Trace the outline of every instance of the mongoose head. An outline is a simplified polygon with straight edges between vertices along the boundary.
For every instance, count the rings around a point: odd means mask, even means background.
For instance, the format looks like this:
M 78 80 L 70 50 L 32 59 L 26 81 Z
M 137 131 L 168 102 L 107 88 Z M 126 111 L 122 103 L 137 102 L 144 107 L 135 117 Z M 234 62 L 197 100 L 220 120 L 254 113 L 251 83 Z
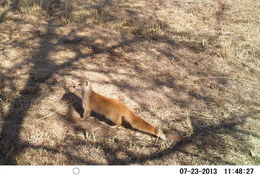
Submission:
M 91 84 L 91 82 L 86 79 L 88 78 L 83 77 L 78 84 L 74 85 L 73 88 L 75 88 L 77 90 L 81 90 L 85 88 L 87 88 L 92 89 Z

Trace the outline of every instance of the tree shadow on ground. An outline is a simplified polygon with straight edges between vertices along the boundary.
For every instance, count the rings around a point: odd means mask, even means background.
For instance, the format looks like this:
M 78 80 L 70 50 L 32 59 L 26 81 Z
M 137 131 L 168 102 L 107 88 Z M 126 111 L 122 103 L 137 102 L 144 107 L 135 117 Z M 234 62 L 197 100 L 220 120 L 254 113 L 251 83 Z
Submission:
M 237 126 L 245 124 L 247 118 L 251 118 L 255 113 L 260 111 L 255 111 L 250 113 L 243 116 L 236 116 L 232 117 L 229 121 L 224 120 L 218 125 L 209 125 L 200 120 L 196 119 L 195 117 L 191 117 L 192 119 L 193 134 L 188 137 L 179 137 L 173 145 L 168 148 L 158 152 L 147 155 L 140 155 L 136 156 L 133 152 L 127 152 L 128 158 L 124 160 L 125 159 L 118 160 L 116 159 L 111 162 L 113 164 L 130 164 L 135 163 L 142 164 L 147 161 L 154 160 L 158 160 L 162 158 L 171 154 L 180 152 L 190 156 L 197 157 L 206 161 L 212 164 L 218 164 L 235 165 L 235 162 L 226 161 L 225 158 L 213 155 L 204 151 L 207 146 L 215 147 L 215 149 L 221 149 L 224 153 L 229 150 L 225 147 L 229 141 L 222 138 L 217 134 L 224 133 L 230 136 L 245 143 L 247 141 L 239 134 L 241 133 L 245 135 L 251 135 L 255 137 L 259 138 L 259 135 L 252 133 L 243 132 L 236 129 Z M 197 152 L 184 147 L 190 144 L 196 145 Z M 181 164 L 187 164 L 187 162 L 181 162 Z
M 14 99 L 12 105 L 11 110 L 7 117 L 3 119 L 4 124 L 2 128 L 0 136 L 1 140 L 1 154 L 4 159 L 4 164 L 16 164 L 15 157 L 20 151 L 19 145 L 20 145 L 19 133 L 25 116 L 27 111 L 30 107 L 30 105 L 26 105 L 22 110 L 15 110 L 17 105 L 18 107 L 23 100 L 23 96 Z M 36 74 L 42 75 L 42 71 L 41 67 L 50 65 L 54 64 L 47 59 L 47 55 L 50 51 L 50 47 L 43 47 L 46 45 L 53 45 L 49 41 L 44 38 L 40 41 L 39 48 L 32 56 L 33 65 L 32 71 L 36 71 Z M 51 72 L 44 73 L 44 75 L 38 79 L 37 83 L 33 74 L 30 75 L 24 89 L 20 93 L 28 96 L 28 101 L 33 101 L 40 96 L 40 83 L 44 82 L 51 76 Z M 34 95 L 27 94 L 30 87 L 34 88 Z M 46 27 L 50 33 L 52 29 L 50 20 Z M 10 146 L 16 148 L 14 152 L 10 153 L 9 148 Z M 41 59 L 35 59 L 40 58 Z
M 251 117 L 251 113 L 244 116 L 234 116 L 230 122 L 225 121 L 218 125 L 211 126 L 204 123 L 207 126 L 203 126 L 203 124 L 197 122 L 203 122 L 193 118 L 192 121 L 192 126 L 194 130 L 193 134 L 189 137 L 179 137 L 177 142 L 176 142 L 169 147 L 161 151 L 157 151 L 153 153 L 149 154 L 144 154 L 136 153 L 133 151 L 128 150 L 125 143 L 119 140 L 117 142 L 118 146 L 113 148 L 110 144 L 103 141 L 99 141 L 94 143 L 89 142 L 88 144 L 94 144 L 102 149 L 106 156 L 107 164 L 112 165 L 120 165 L 139 164 L 143 164 L 148 161 L 159 160 L 169 156 L 172 154 L 183 154 L 187 156 L 197 157 L 211 164 L 218 164 L 235 165 L 235 163 L 226 160 L 221 157 L 205 152 L 203 147 L 211 146 L 215 146 L 217 149 L 221 148 L 224 152 L 227 151 L 225 146 L 229 140 L 224 140 L 217 134 L 221 133 L 226 132 L 232 137 L 236 139 L 244 139 L 238 136 L 237 130 L 231 128 L 235 127 L 244 123 L 247 117 Z M 63 153 L 74 158 L 78 164 L 84 163 L 85 164 L 98 164 L 98 162 L 91 162 L 85 157 L 76 157 L 68 152 Z M 59 151 L 52 148 L 31 145 L 29 144 L 24 144 L 24 147 L 38 149 L 42 149 L 56 153 L 55 152 L 59 153 Z M 195 151 L 188 149 L 184 147 L 191 144 L 196 145 Z M 116 155 L 123 152 L 127 158 L 120 158 Z M 187 162 L 179 162 L 182 164 L 187 164 Z M 84 141 L 82 144 L 86 144 Z M 199 141 L 201 143 L 198 145 Z

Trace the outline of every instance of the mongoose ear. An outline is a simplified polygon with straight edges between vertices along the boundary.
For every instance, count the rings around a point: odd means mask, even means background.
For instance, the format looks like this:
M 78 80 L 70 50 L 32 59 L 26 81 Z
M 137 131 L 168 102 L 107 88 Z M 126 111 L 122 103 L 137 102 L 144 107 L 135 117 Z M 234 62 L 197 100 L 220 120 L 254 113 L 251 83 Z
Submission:
M 91 82 L 89 80 L 85 79 L 85 84 L 86 86 L 91 88 Z

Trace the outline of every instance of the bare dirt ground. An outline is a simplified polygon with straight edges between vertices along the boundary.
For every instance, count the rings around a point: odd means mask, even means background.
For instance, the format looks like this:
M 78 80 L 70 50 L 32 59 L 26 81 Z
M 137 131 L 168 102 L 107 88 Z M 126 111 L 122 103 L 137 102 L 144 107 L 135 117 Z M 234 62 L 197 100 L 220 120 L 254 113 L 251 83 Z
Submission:
M 221 165 L 225 164 L 260 165 L 260 160 L 260 50 L 260 4 L 258 0 L 231 1 L 217 0 L 149 0 L 53 0 L 13 0 L 0 2 L 0 164 L 38 165 L 99 164 L 192 165 L 210 164 Z M 118 130 L 111 128 L 111 123 L 100 116 L 94 114 L 86 121 L 79 121 L 82 114 L 80 94 L 74 87 L 83 75 L 93 82 L 93 89 L 100 94 L 120 100 L 134 110 L 137 114 L 150 123 L 160 128 L 166 133 L 168 140 L 163 141 L 125 126 Z

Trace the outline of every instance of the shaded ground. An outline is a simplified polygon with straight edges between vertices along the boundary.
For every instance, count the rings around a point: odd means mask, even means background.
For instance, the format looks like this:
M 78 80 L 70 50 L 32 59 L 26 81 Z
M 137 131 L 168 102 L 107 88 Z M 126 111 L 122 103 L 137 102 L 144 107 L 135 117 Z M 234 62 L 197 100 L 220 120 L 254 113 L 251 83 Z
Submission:
M 53 164 L 133 164 L 159 165 L 194 164 L 260 164 L 260 124 L 260 110 L 259 106 L 260 86 L 259 57 L 260 47 L 259 19 L 259 1 L 247 0 L 238 4 L 231 1 L 138 1 L 134 0 L 122 1 L 86 1 L 77 0 L 73 2 L 67 0 L 41 1 L 19 0 L 0 4 L 0 151 L 0 164 L 28 164 L 32 165 Z M 74 87 L 84 75 L 93 82 L 93 89 L 97 92 L 124 102 L 143 118 L 164 131 L 169 139 L 165 142 L 136 131 L 126 126 L 119 130 L 112 129 L 110 122 L 95 113 L 88 121 L 79 121 L 82 114 L 80 94 Z

